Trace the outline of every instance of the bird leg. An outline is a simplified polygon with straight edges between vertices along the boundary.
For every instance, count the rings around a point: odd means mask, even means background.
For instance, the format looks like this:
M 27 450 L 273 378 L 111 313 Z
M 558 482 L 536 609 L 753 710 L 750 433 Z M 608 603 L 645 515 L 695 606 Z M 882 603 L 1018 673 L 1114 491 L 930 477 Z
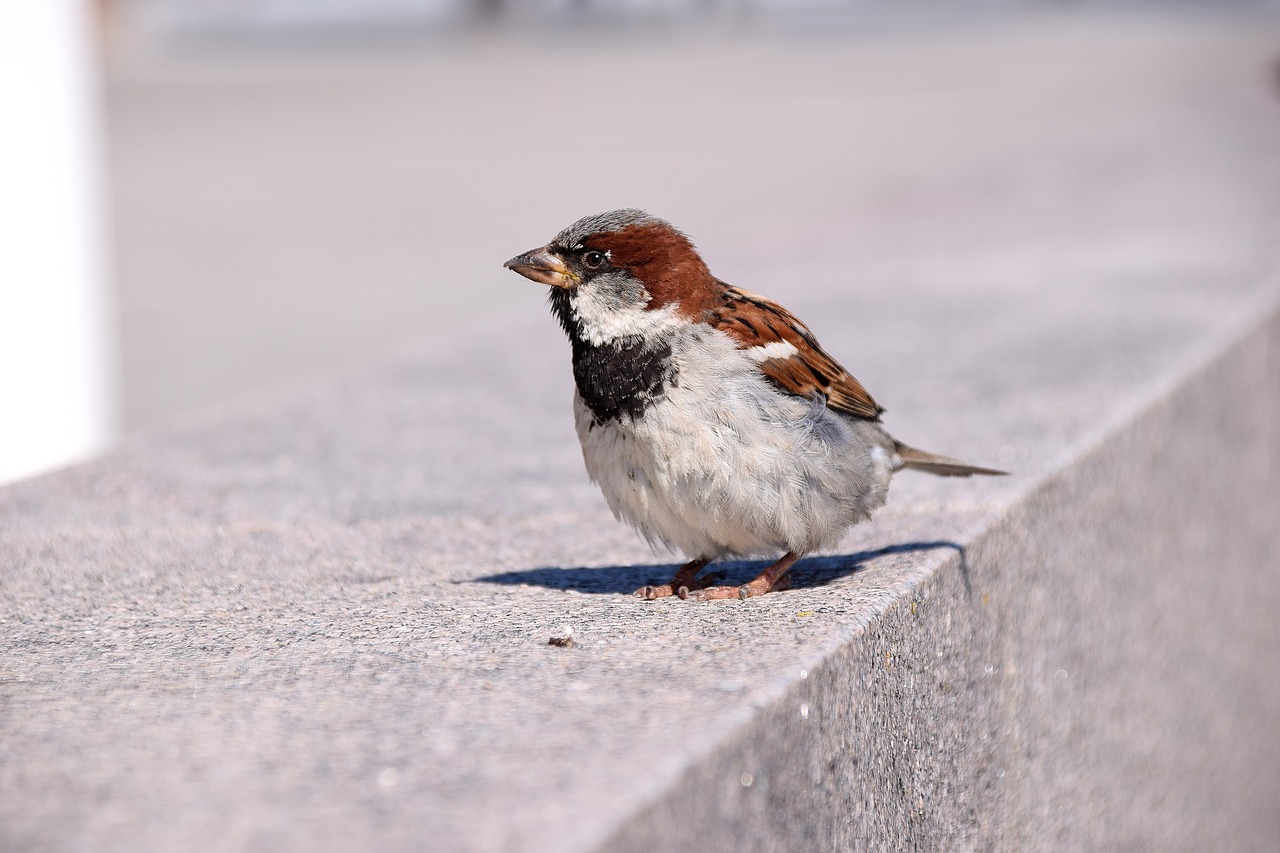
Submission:
M 758 596 L 772 591 L 785 589 L 790 586 L 789 572 L 801 555 L 796 552 L 787 552 L 777 561 L 765 569 L 758 577 L 743 586 L 711 586 L 689 591 L 687 595 L 680 597 L 698 600 L 745 599 Z
M 682 566 L 675 574 L 670 583 L 658 586 L 645 586 L 635 591 L 634 595 L 650 600 L 676 595 L 683 599 L 689 595 L 690 590 L 700 590 L 711 585 L 724 577 L 718 573 L 712 573 L 698 579 L 697 574 L 712 561 L 706 558 L 698 558 Z

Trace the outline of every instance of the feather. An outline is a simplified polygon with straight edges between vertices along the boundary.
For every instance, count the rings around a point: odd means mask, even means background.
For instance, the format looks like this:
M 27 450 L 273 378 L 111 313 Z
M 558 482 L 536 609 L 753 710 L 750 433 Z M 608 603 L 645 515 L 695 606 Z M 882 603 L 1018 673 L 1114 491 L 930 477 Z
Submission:
M 724 287 L 723 296 L 717 305 L 704 311 L 705 321 L 736 340 L 740 349 L 758 350 L 760 371 L 776 388 L 794 396 L 809 397 L 820 394 L 831 409 L 856 418 L 878 421 L 883 410 L 860 383 L 824 351 L 808 327 L 783 307 L 759 295 L 719 282 Z
M 999 476 L 1007 475 L 1008 472 L 971 465 L 952 458 L 916 449 L 895 441 L 895 451 L 900 459 L 895 471 L 905 468 L 919 470 L 939 476 L 956 477 L 967 477 L 975 474 Z

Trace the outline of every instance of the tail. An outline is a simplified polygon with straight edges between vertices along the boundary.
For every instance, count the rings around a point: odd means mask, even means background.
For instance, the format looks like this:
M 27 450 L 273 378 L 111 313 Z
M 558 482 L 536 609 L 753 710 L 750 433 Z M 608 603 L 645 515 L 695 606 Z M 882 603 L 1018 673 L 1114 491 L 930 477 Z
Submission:
M 967 477 L 975 474 L 1000 476 L 1009 473 L 1004 471 L 970 465 L 951 458 L 915 449 L 896 441 L 894 447 L 900 462 L 894 471 L 906 468 L 922 471 L 940 476 L 953 477 Z

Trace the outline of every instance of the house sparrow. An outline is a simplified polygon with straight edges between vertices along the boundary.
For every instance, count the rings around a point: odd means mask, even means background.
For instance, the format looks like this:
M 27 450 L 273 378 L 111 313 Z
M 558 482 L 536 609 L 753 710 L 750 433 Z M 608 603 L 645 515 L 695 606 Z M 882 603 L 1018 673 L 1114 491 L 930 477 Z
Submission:
M 668 223 L 634 208 L 587 216 L 560 232 L 550 243 L 509 260 L 504 266 L 550 288 L 550 306 L 570 339 L 576 391 L 573 412 L 587 470 L 614 512 L 649 540 L 682 551 L 690 559 L 666 585 L 642 587 L 636 594 L 649 600 L 669 595 L 697 599 L 748 598 L 788 586 L 788 571 L 803 554 L 838 543 L 844 532 L 884 503 L 892 474 L 906 467 L 948 477 L 1004 473 L 911 448 L 888 435 L 881 422 L 882 407 L 818 343 L 808 328 L 778 304 L 715 279 L 689 239 Z M 744 586 L 716 586 L 719 574 L 698 575 L 715 559 L 782 553 L 782 557 Z

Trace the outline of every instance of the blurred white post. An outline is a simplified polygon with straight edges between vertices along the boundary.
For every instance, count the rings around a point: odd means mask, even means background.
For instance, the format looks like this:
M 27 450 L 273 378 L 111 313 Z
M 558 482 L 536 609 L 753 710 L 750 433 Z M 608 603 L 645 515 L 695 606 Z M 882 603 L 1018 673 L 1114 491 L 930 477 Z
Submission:
M 116 415 L 116 348 L 106 269 L 102 193 L 99 82 L 89 0 L 0 0 L 0 484 L 67 464 L 102 450 L 114 436 Z

